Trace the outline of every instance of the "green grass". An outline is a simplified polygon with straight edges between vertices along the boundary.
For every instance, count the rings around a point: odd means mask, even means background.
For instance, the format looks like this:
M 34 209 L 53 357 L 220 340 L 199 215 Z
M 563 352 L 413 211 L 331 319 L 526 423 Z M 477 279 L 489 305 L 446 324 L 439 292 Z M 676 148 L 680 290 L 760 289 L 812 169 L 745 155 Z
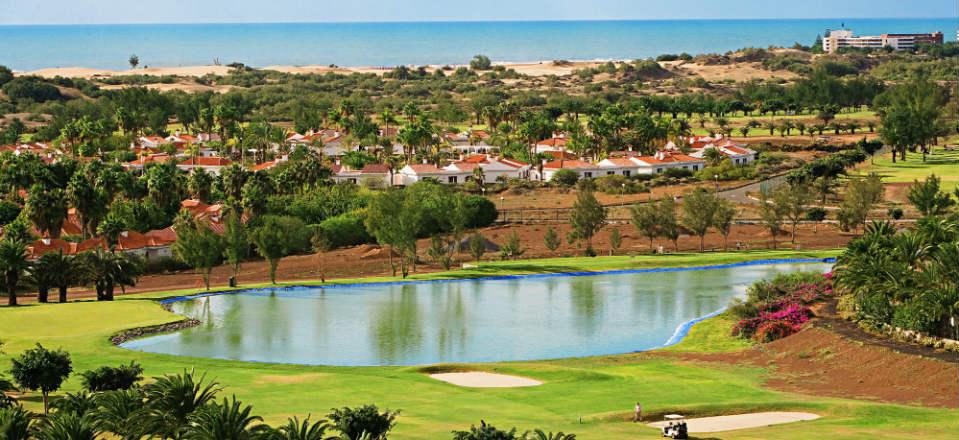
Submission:
M 951 411 L 797 395 L 769 390 L 762 386 L 766 372 L 761 368 L 693 364 L 646 353 L 556 360 L 472 365 L 465 368 L 502 372 L 536 378 L 546 383 L 540 387 L 515 389 L 464 389 L 429 379 L 416 367 L 318 367 L 264 364 L 138 353 L 111 346 L 107 337 L 123 329 L 175 321 L 178 317 L 162 309 L 153 299 L 173 293 L 132 295 L 111 303 L 82 302 L 26 306 L 0 310 L 0 336 L 7 344 L 0 365 L 7 365 L 9 357 L 39 342 L 49 347 L 62 347 L 72 353 L 76 371 L 137 360 L 145 367 L 147 376 L 172 373 L 191 368 L 209 373 L 225 386 L 225 395 L 233 394 L 249 404 L 270 423 L 278 423 L 289 415 L 326 414 L 331 407 L 368 403 L 403 410 L 394 439 L 450 439 L 449 431 L 478 423 L 481 418 L 500 426 L 536 427 L 577 433 L 581 439 L 659 438 L 656 430 L 624 422 L 637 399 L 651 413 L 719 414 L 772 409 L 801 409 L 825 415 L 820 421 L 740 431 L 723 438 L 903 438 L 920 431 L 932 438 L 943 438 L 959 430 L 959 419 Z M 752 259 L 833 256 L 836 252 L 762 252 L 695 255 L 556 259 L 485 264 L 476 269 L 418 276 L 414 279 L 433 279 L 504 274 L 721 264 Z M 689 337 L 669 351 L 720 351 L 740 349 L 746 344 L 729 336 L 729 318 L 719 317 L 696 326 Z M 27 406 L 35 410 L 40 408 L 36 394 L 28 395 Z M 66 385 L 66 391 L 78 390 L 79 382 L 74 375 Z
M 874 163 L 861 169 L 861 174 L 876 173 L 882 176 L 884 182 L 893 183 L 911 183 L 917 180 L 922 181 L 929 175 L 934 174 L 942 179 L 942 186 L 944 190 L 951 192 L 954 188 L 959 187 L 959 150 L 947 151 L 942 148 L 935 148 L 932 153 L 926 157 L 926 162 L 922 161 L 922 155 L 918 153 L 908 153 L 906 162 L 899 161 L 892 163 L 891 153 L 876 157 Z

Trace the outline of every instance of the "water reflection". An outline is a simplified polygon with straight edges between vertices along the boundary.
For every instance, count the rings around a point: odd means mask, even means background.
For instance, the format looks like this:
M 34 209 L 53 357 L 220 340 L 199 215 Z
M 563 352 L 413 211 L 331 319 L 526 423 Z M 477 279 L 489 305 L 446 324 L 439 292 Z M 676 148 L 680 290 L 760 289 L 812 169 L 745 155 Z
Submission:
M 444 362 L 476 362 L 551 358 L 628 352 L 656 347 L 668 340 L 679 324 L 722 308 L 736 295 L 742 295 L 750 282 L 782 272 L 802 270 L 829 270 L 826 264 L 795 264 L 698 271 L 685 271 L 568 277 L 530 278 L 322 289 L 308 288 L 252 291 L 174 303 L 173 311 L 202 320 L 201 326 L 173 334 L 157 336 L 127 343 L 128 348 L 160 353 L 272 362 L 341 365 L 405 365 Z

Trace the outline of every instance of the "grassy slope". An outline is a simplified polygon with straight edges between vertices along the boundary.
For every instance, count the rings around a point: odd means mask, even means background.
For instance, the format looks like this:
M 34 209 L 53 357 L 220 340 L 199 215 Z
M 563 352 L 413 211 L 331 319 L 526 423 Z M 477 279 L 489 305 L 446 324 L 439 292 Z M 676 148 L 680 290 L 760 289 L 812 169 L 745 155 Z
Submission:
M 936 148 L 931 155 L 927 156 L 926 162 L 922 162 L 922 154 L 908 153 L 906 162 L 899 161 L 893 164 L 889 153 L 875 159 L 875 163 L 862 169 L 861 174 L 874 172 L 883 176 L 883 181 L 893 183 L 900 182 L 911 183 L 916 180 L 924 180 L 929 174 L 934 174 L 941 178 L 943 189 L 950 191 L 954 188 L 959 187 L 959 151 L 946 151 L 941 148 Z
M 543 380 L 547 383 L 535 388 L 491 390 L 463 389 L 431 380 L 412 367 L 314 367 L 260 364 L 137 353 L 110 346 L 107 337 L 122 329 L 177 320 L 149 299 L 164 295 L 144 294 L 109 303 L 85 302 L 28 306 L 15 309 L 0 309 L 0 330 L 8 354 L 19 352 L 38 341 L 50 347 L 62 347 L 72 352 L 77 372 L 105 364 L 120 364 L 135 359 L 145 366 L 147 375 L 170 373 L 189 368 L 207 372 L 226 386 L 225 394 L 235 394 L 272 422 L 279 422 L 288 415 L 325 414 L 330 407 L 371 402 L 404 410 L 395 439 L 449 438 L 448 431 L 475 423 L 481 418 L 501 426 L 538 427 L 577 433 L 584 439 L 631 438 L 659 438 L 655 430 L 621 422 L 637 399 L 651 412 L 732 413 L 757 409 L 805 409 L 828 416 L 823 420 L 795 425 L 736 432 L 736 438 L 905 437 L 919 430 L 934 437 L 959 430 L 955 412 L 801 396 L 762 389 L 762 369 L 696 365 L 640 354 L 546 361 L 476 365 L 471 368 L 519 374 Z M 785 252 L 755 252 L 751 253 L 581 259 L 558 259 L 484 265 L 476 270 L 423 276 L 419 278 L 437 278 L 562 270 L 588 270 L 717 264 L 747 259 L 778 258 L 796 255 Z M 670 350 L 711 351 L 741 348 L 744 344 L 731 338 L 722 317 L 697 326 L 684 342 Z M 65 386 L 73 391 L 80 385 L 74 376 Z M 28 406 L 38 409 L 37 397 L 31 393 Z M 803 253 L 798 256 L 830 256 L 826 253 Z M 0 365 L 8 364 L 4 355 Z

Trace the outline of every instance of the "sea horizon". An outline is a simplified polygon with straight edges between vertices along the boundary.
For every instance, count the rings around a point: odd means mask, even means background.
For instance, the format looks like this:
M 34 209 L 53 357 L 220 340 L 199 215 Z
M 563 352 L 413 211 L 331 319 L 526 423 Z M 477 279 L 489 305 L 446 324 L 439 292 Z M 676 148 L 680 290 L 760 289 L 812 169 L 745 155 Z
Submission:
M 860 35 L 901 32 L 943 32 L 947 41 L 956 41 L 957 19 L 951 18 L 874 18 L 720 19 L 526 20 L 346 22 L 196 23 L 142 24 L 0 24 L 0 63 L 20 72 L 51 68 L 76 67 L 117 70 L 128 68 L 127 59 L 134 53 L 141 59 L 141 66 L 160 67 L 196 66 L 237 62 L 256 67 L 273 66 L 336 65 L 342 67 L 388 67 L 402 65 L 466 64 L 473 55 L 483 53 L 498 63 L 534 63 L 554 60 L 593 61 L 643 59 L 669 53 L 722 53 L 746 47 L 809 45 L 828 29 L 848 28 Z

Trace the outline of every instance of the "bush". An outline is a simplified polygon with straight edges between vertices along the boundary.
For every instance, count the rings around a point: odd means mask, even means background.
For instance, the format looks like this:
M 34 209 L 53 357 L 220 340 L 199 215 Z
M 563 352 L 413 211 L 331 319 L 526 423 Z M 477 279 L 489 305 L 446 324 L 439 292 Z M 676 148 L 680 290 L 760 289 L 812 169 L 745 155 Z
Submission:
M 102 366 L 94 370 L 86 371 L 81 374 L 83 387 L 90 392 L 96 392 L 122 390 L 126 390 L 131 388 L 137 384 L 142 378 L 143 369 L 139 364 L 132 362 L 128 365 L 124 365 L 117 367 Z
M 474 70 L 490 70 L 492 66 L 492 63 L 489 57 L 480 54 L 473 57 L 469 64 L 470 68 Z
M 730 308 L 730 312 L 741 320 L 733 327 L 733 335 L 763 343 L 772 341 L 798 332 L 812 315 L 809 305 L 833 294 L 830 275 L 824 276 L 818 273 L 780 274 L 770 281 L 763 280 L 755 283 L 747 290 L 747 301 L 734 303 Z
M 678 168 L 669 168 L 664 171 L 663 175 L 669 178 L 674 178 L 678 179 L 692 177 L 693 173 L 691 170 Z
M 18 77 L 10 81 L 3 85 L 2 90 L 12 101 L 26 99 L 41 103 L 48 101 L 61 99 L 62 97 L 58 88 L 48 83 L 37 77 L 27 76 L 29 77 Z
M 11 222 L 16 219 L 19 215 L 21 211 L 21 207 L 17 204 L 7 200 L 0 200 L 0 225 L 5 225 Z
M 372 242 L 373 239 L 364 226 L 364 218 L 356 213 L 346 213 L 335 217 L 329 218 L 319 224 L 319 228 L 329 240 L 332 247 L 342 247 L 353 246 Z
M 635 194 L 647 192 L 648 188 L 644 184 L 640 183 L 621 175 L 607 175 L 595 179 L 596 190 L 608 194 Z
M 465 197 L 465 203 L 469 209 L 474 210 L 474 214 L 468 223 L 467 227 L 471 229 L 486 227 L 492 225 L 496 220 L 498 216 L 498 211 L 494 203 L 485 197 L 474 195 L 470 195 Z
M 357 408 L 345 407 L 333 410 L 328 416 L 334 428 L 341 433 L 345 439 L 353 440 L 366 439 L 385 439 L 396 423 L 396 417 L 400 412 L 386 410 L 381 413 L 376 405 L 367 405 Z
M 572 186 L 576 184 L 579 179 L 579 174 L 574 171 L 567 169 L 560 169 L 552 176 L 551 181 L 560 185 L 567 186 Z

